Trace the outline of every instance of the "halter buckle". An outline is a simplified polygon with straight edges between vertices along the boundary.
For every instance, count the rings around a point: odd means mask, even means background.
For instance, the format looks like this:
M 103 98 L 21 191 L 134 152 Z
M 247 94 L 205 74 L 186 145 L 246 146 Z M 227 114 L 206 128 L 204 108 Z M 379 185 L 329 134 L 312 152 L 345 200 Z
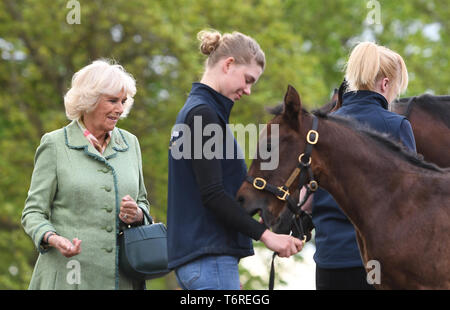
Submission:
M 309 166 L 311 163 L 312 159 L 310 156 L 309 159 L 308 163 L 304 163 L 302 160 L 302 159 L 305 154 L 303 152 L 299 157 L 298 159 L 299 163 L 303 164 L 305 166 Z
M 308 143 L 313 145 L 317 143 L 319 137 L 319 133 L 315 130 L 309 130 L 309 131 L 306 138 Z M 313 139 L 312 137 L 311 139 L 311 135 L 314 135 Z
M 277 195 L 276 197 L 280 200 L 285 201 L 287 197 L 288 196 L 290 195 L 289 190 L 283 186 L 281 186 L 277 188 L 282 192 L 283 192 L 283 196 L 281 196 Z
M 257 178 L 254 179 L 253 184 L 254 187 L 259 190 L 263 190 L 266 186 L 267 182 L 262 178 L 257 177 Z M 262 185 L 260 186 L 257 185 L 258 180 L 259 181 L 262 182 Z
M 310 181 L 308 186 L 311 191 L 315 192 L 318 188 L 319 187 L 317 181 L 313 180 Z

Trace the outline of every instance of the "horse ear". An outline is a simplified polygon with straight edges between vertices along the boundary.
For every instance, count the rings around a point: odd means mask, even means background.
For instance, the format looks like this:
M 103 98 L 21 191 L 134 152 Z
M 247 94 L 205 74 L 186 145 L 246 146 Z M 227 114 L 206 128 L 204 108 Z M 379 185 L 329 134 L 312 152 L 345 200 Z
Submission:
M 289 119 L 295 120 L 296 121 L 301 110 L 301 101 L 300 97 L 298 93 L 294 87 L 288 84 L 288 88 L 284 99 L 284 110 L 283 114 Z
M 335 107 L 329 112 L 333 112 L 337 110 L 342 106 L 342 102 L 343 100 L 342 98 L 348 87 L 348 83 L 345 78 L 344 79 L 339 88 L 338 93 L 338 98 L 336 102 Z

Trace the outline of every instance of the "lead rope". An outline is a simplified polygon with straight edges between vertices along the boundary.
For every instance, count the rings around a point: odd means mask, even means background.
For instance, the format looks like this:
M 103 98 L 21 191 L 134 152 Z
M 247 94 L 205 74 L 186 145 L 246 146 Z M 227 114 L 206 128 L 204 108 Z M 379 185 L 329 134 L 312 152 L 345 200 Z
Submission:
M 301 202 L 300 201 L 300 192 L 299 195 L 299 202 L 297 205 L 300 211 L 300 213 L 295 212 L 292 217 L 292 222 L 293 222 L 298 233 L 298 236 L 295 236 L 295 234 L 291 228 L 291 235 L 293 235 L 298 238 L 301 237 L 303 238 L 303 246 L 305 245 L 307 236 L 304 229 L 301 218 L 301 214 L 305 211 L 301 210 L 301 208 L 306 202 L 313 191 L 308 187 L 307 186 L 307 190 L 306 194 Z M 269 290 L 274 290 L 275 270 L 274 261 L 275 263 L 275 258 L 277 255 L 276 251 L 272 255 L 271 265 L 269 279 Z M 290 205 L 291 201 L 288 201 L 288 205 Z
M 274 288 L 275 269 L 274 266 L 275 256 L 276 258 L 277 254 L 275 251 L 272 256 L 271 267 L 269 281 L 269 290 L 273 290 Z
M 310 178 L 314 183 L 310 183 L 309 186 L 306 186 L 306 193 L 301 202 L 300 199 L 300 194 L 301 190 L 299 190 L 299 201 L 296 205 L 297 209 L 294 208 L 295 203 L 293 202 L 291 197 L 287 197 L 288 206 L 290 210 L 293 214 L 292 219 L 293 224 L 297 230 L 298 234 L 297 237 L 291 227 L 291 234 L 298 238 L 302 238 L 303 246 L 305 245 L 307 237 L 302 223 L 301 216 L 305 211 L 301 210 L 301 208 L 306 202 L 312 193 L 317 190 L 317 182 L 314 180 L 310 166 L 310 162 L 302 167 L 307 170 L 307 172 Z M 275 251 L 272 256 L 271 266 L 269 280 L 269 290 L 274 290 L 275 270 L 274 262 L 277 255 Z

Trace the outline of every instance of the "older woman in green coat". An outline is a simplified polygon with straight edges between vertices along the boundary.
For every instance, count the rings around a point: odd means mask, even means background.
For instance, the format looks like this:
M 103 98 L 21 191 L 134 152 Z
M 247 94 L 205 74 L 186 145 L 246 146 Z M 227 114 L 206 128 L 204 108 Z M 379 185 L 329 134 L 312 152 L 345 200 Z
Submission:
M 73 121 L 67 126 L 44 135 L 36 152 L 34 169 L 28 194 L 22 216 L 22 223 L 26 232 L 32 239 L 40 254 L 36 263 L 29 288 L 34 289 L 130 289 L 143 288 L 145 284 L 141 282 L 136 282 L 122 274 L 118 266 L 118 233 L 125 225 L 139 225 L 144 223 L 143 211 L 149 213 L 149 205 L 143 179 L 141 154 L 138 140 L 134 135 L 115 126 L 119 118 L 126 116 L 131 108 L 136 90 L 134 79 L 119 65 L 99 60 L 83 68 L 74 75 L 71 88 L 64 98 L 67 117 Z

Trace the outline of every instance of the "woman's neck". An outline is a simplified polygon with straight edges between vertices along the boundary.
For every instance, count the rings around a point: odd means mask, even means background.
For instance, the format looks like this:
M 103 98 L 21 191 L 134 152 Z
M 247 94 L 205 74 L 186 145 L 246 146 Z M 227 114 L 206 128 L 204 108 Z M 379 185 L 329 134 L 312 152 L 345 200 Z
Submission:
M 98 141 L 101 145 L 104 143 L 105 139 L 106 132 L 105 132 L 101 130 L 96 130 L 95 128 L 89 120 L 89 117 L 87 120 L 83 115 L 81 118 L 81 121 L 85 127 Z
M 215 74 L 213 73 L 211 69 L 207 69 L 204 73 L 200 81 L 200 83 L 204 84 L 210 87 L 216 91 L 220 93 L 220 85 L 217 80 L 217 79 L 214 78 Z

